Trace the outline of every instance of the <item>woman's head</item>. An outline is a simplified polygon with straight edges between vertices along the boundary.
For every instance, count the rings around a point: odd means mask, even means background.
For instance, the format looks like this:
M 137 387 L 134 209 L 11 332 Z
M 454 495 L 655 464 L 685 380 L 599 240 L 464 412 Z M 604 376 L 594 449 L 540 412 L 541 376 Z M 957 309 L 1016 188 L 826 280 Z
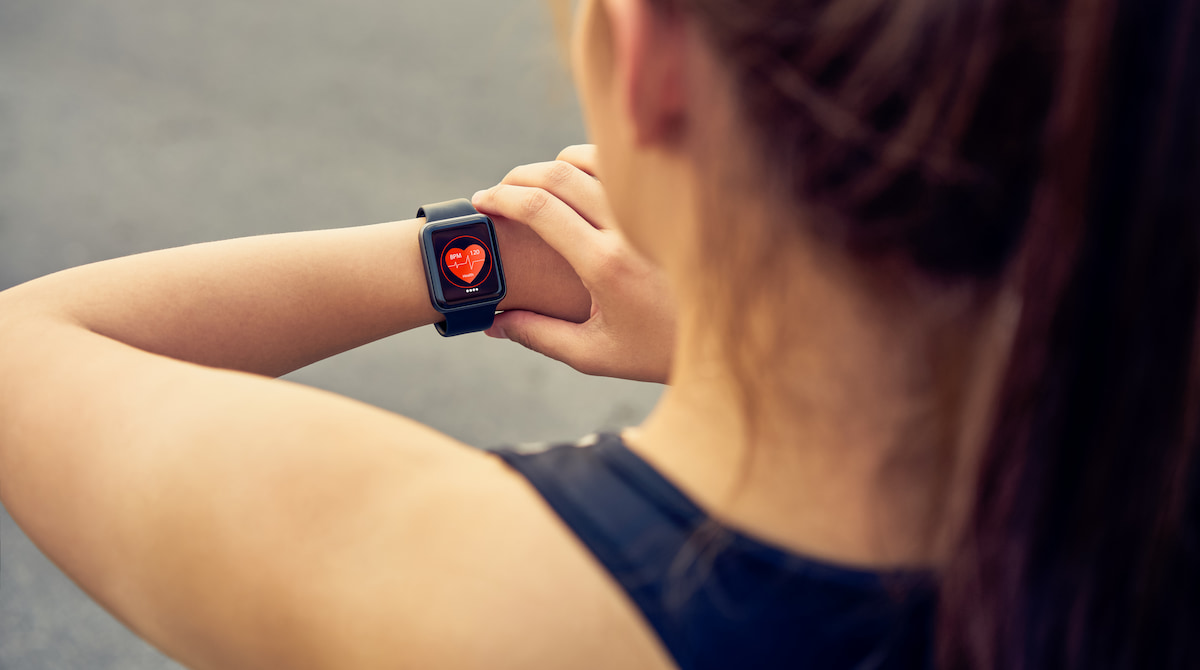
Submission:
M 1011 257 L 1024 226 L 1038 166 L 1053 84 L 1061 65 L 1060 30 L 1063 11 L 1037 2 L 970 2 L 854 0 L 732 2 L 728 0 L 588 0 L 582 7 L 575 60 L 590 127 L 605 157 L 628 173 L 636 150 L 676 151 L 688 157 L 709 182 L 705 191 L 726 194 L 732 185 L 755 185 L 746 198 L 765 198 L 802 215 L 778 218 L 775 236 L 801 221 L 820 238 L 859 256 L 903 256 L 919 269 L 940 277 L 996 277 Z M 729 227 L 712 226 L 713 247 L 729 248 Z M 654 177 L 640 173 L 639 184 Z
M 589 129 L 599 148 L 601 173 L 619 220 L 635 245 L 681 278 L 683 301 L 703 302 L 697 318 L 704 319 L 738 382 L 749 395 L 787 397 L 760 371 L 806 336 L 844 337 L 828 312 L 816 321 L 802 304 L 848 304 L 896 337 L 873 346 L 905 350 L 906 333 L 962 361 L 964 342 L 989 323 L 1000 277 L 1015 254 L 1030 211 L 1056 79 L 1063 61 L 1059 41 L 1062 12 L 1034 2 L 973 2 L 849 0 L 585 0 L 580 9 L 575 42 L 575 69 Z M 927 394 L 957 395 L 967 380 L 956 379 Z M 830 325 L 827 334 L 814 333 L 812 324 Z M 752 326 L 746 314 L 769 314 Z M 828 285 L 822 296 L 807 289 Z
M 622 225 L 639 248 L 669 265 L 668 242 L 677 242 L 715 278 L 704 291 L 718 320 L 736 329 L 738 308 L 760 288 L 780 244 L 794 244 L 845 260 L 858 271 L 988 291 L 1003 283 L 1014 288 L 1024 302 L 1013 353 L 993 408 L 995 419 L 956 554 L 947 564 L 941 630 L 947 665 L 983 667 L 1189 667 L 1200 662 L 1200 649 L 1185 632 L 1200 625 L 1198 506 L 1196 315 L 1200 284 L 1200 128 L 1200 2 L 1193 0 L 584 0 L 577 41 L 577 69 L 587 122 L 600 150 L 601 172 Z M 700 224 L 694 231 L 663 226 L 670 206 L 688 210 Z

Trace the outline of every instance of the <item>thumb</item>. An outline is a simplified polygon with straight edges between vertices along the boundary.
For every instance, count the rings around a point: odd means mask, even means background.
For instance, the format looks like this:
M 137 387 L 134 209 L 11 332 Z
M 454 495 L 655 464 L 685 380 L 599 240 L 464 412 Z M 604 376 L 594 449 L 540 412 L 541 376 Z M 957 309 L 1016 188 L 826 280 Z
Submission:
M 493 326 L 485 332 L 490 337 L 508 339 L 539 353 L 572 366 L 578 369 L 586 350 L 580 324 L 562 320 L 529 311 L 519 310 L 510 310 L 497 314 Z

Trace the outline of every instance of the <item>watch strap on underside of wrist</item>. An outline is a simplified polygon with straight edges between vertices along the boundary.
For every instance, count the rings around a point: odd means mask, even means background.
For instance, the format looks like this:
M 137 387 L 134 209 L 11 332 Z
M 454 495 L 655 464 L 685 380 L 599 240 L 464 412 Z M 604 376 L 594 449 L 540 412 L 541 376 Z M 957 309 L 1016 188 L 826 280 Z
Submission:
M 467 309 L 462 311 L 442 314 L 447 320 L 435 324 L 437 331 L 443 336 L 447 337 L 486 330 L 492 326 L 495 316 L 495 305 L 485 305 L 477 308 Z

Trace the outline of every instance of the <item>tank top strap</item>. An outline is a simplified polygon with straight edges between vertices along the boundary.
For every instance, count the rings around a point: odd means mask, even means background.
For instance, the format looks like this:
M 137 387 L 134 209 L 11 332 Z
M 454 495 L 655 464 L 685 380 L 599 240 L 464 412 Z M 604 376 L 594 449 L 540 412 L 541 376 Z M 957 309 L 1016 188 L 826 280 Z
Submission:
M 842 567 L 796 555 L 719 524 L 654 468 L 626 447 L 617 434 L 602 434 L 577 443 L 534 450 L 500 449 L 496 453 L 525 477 L 627 593 L 682 670 L 737 667 L 918 668 L 931 667 L 930 647 L 934 590 L 929 575 L 917 571 L 884 573 Z

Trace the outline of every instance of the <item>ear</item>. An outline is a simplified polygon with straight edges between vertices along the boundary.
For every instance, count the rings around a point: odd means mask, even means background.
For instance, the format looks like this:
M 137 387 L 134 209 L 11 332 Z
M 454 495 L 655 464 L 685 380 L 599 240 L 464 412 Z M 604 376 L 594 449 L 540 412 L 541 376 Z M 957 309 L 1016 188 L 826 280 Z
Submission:
M 648 0 L 601 0 L 612 28 L 615 68 L 615 86 L 621 102 L 633 125 L 636 142 L 640 145 L 671 144 L 677 141 L 685 126 L 687 105 L 686 67 L 687 61 L 687 24 L 682 14 L 676 10 L 652 8 Z

